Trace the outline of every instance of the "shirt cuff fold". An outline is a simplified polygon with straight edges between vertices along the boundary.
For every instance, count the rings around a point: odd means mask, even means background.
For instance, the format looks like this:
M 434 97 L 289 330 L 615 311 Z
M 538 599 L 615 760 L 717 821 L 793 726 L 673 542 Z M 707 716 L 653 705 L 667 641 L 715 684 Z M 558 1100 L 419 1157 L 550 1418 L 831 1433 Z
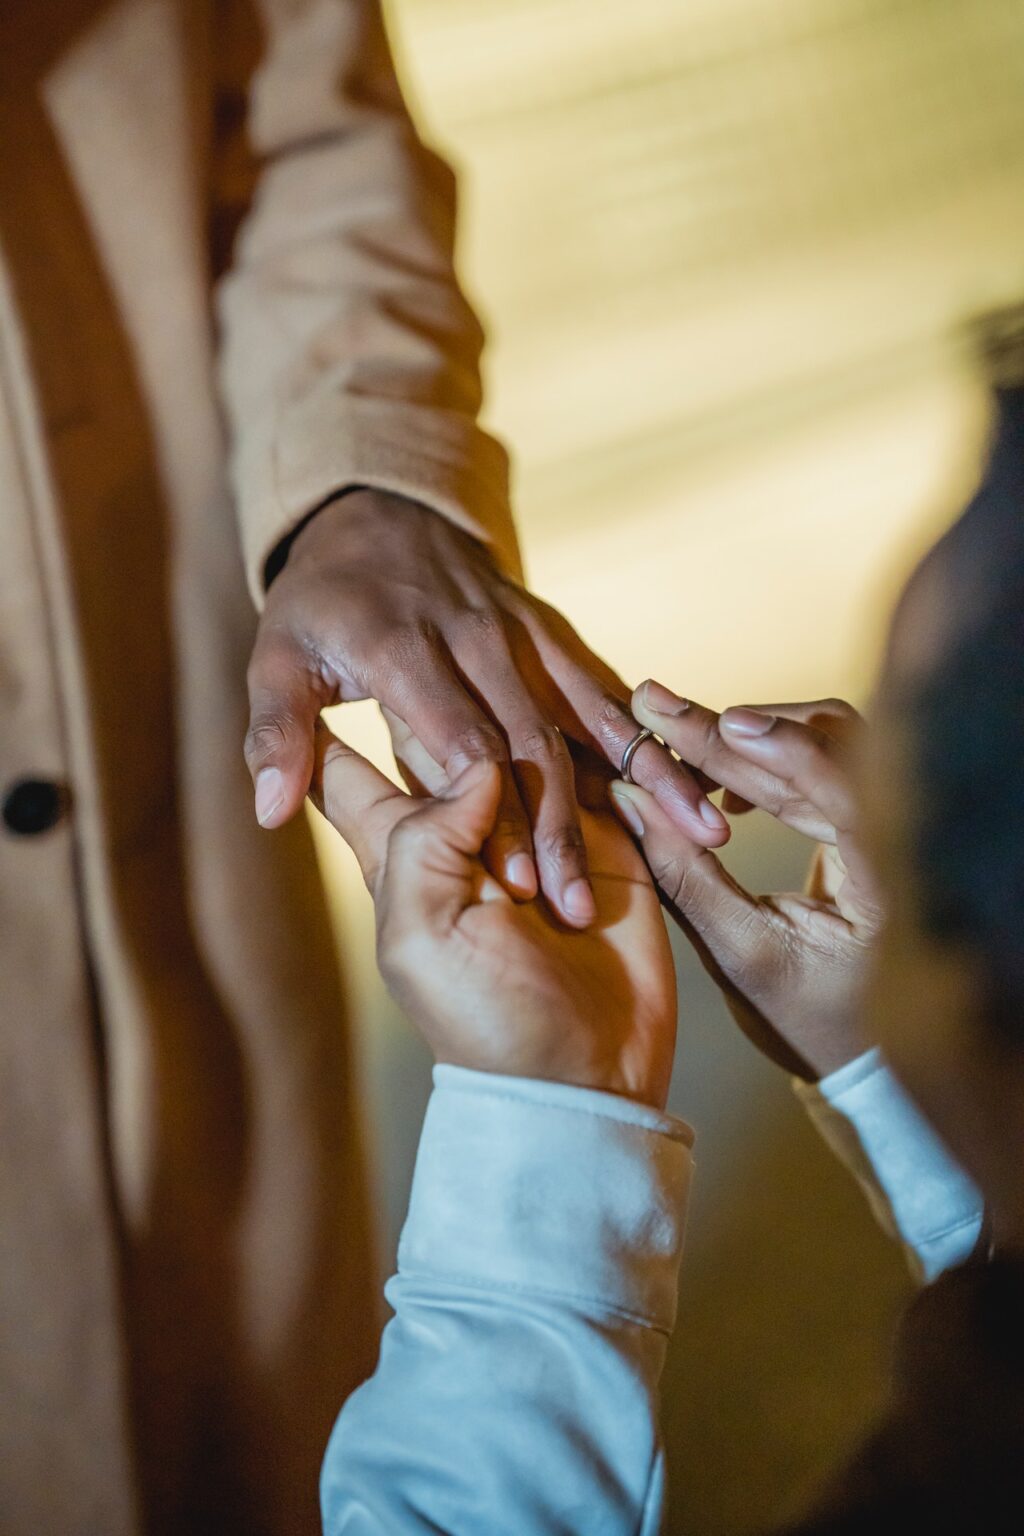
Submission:
M 983 1201 L 974 1183 L 953 1158 L 891 1072 L 878 1049 L 872 1049 L 814 1085 L 795 1081 L 794 1089 L 823 1138 L 859 1181 L 882 1228 L 906 1245 L 914 1267 L 925 1281 L 967 1258 L 977 1243 L 983 1221 Z
M 683 1121 L 618 1096 L 555 1083 L 500 1076 L 444 1065 L 434 1068 L 434 1089 L 425 1118 L 407 1219 L 399 1249 L 399 1273 L 569 1300 L 585 1310 L 612 1311 L 666 1332 L 673 1326 L 694 1135 Z

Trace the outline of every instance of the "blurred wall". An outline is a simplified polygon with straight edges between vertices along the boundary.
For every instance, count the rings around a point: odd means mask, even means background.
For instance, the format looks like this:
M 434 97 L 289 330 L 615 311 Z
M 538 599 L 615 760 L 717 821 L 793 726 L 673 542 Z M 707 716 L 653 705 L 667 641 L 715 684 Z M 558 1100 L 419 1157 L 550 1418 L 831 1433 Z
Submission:
M 521 534 L 531 579 L 632 682 L 653 673 L 707 703 L 867 692 L 892 596 L 914 556 L 958 506 L 975 477 L 987 416 L 963 329 L 970 314 L 1019 295 L 1024 274 L 1024 9 L 1014 0 L 392 0 L 392 30 L 424 131 L 459 164 L 463 188 L 462 270 L 490 325 L 489 418 L 514 449 Z M 753 1532 L 797 1505 L 825 1466 L 863 1429 L 879 1397 L 892 1322 L 908 1289 L 899 1263 L 802 1118 L 786 1083 L 743 1045 L 692 956 L 681 946 L 681 1046 L 671 1105 L 698 1127 L 697 1166 L 677 1338 L 665 1388 L 673 1534 L 703 1536 Z M 359 1017 L 382 1216 L 384 1262 L 390 1262 L 429 1080 L 429 1061 L 376 980 L 369 906 L 343 850 L 320 839 Z M 760 888 L 798 885 L 807 853 L 797 839 L 748 817 L 728 851 L 735 872 Z M 372 710 L 346 711 L 343 733 L 383 762 L 387 749 Z

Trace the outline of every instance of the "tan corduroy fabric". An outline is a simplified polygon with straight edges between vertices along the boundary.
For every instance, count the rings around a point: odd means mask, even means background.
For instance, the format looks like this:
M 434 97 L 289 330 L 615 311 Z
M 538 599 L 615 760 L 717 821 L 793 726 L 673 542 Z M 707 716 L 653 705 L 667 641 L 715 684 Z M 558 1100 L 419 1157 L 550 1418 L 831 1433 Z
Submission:
M 68 810 L 49 831 L 0 829 L 0 1526 L 5 1536 L 314 1532 L 318 1461 L 338 1402 L 372 1362 L 375 1319 L 357 1112 L 329 936 L 305 828 L 261 833 L 240 751 L 245 722 L 244 672 L 253 626 L 239 543 L 255 596 L 268 552 L 324 496 L 358 482 L 401 490 L 476 529 L 514 562 L 502 451 L 477 429 L 479 331 L 451 275 L 451 177 L 417 143 L 403 110 L 374 0 L 268 0 L 260 7 L 203 0 L 12 0 L 0 10 L 0 794 L 29 778 L 67 786 Z

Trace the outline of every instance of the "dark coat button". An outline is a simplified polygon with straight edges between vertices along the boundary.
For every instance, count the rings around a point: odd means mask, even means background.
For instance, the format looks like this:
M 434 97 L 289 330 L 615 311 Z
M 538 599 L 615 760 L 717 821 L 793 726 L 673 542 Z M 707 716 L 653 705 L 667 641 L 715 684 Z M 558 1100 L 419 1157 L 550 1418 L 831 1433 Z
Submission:
M 15 783 L 5 795 L 1 812 L 4 824 L 10 832 L 20 835 L 33 835 L 47 831 L 60 820 L 68 804 L 67 790 L 58 783 L 48 780 L 26 778 Z

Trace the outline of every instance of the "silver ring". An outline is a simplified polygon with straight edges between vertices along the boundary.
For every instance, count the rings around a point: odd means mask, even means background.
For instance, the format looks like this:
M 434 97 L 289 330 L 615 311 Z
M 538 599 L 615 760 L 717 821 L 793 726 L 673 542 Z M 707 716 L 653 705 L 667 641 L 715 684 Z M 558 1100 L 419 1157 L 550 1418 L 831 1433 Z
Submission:
M 632 762 L 639 747 L 647 740 L 654 737 L 655 733 L 651 729 L 645 728 L 640 731 L 630 742 L 625 749 L 622 759 L 620 770 L 620 776 L 625 783 L 634 783 L 630 771 Z

